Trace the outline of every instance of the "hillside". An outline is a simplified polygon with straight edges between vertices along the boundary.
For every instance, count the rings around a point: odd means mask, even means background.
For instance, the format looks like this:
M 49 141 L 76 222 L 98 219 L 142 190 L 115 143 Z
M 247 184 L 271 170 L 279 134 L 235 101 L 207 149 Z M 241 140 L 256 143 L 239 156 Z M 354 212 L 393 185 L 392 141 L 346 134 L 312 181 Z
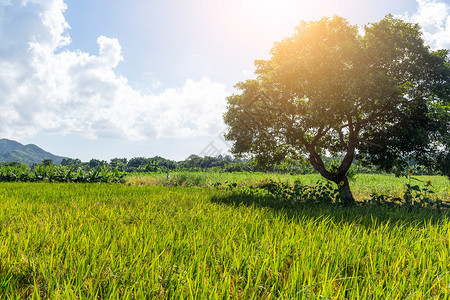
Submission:
M 24 145 L 16 141 L 5 139 L 0 139 L 0 162 L 19 162 L 24 163 L 29 165 L 41 163 L 45 159 L 51 159 L 55 163 L 59 164 L 65 157 L 58 156 L 48 152 L 44 150 L 33 144 Z

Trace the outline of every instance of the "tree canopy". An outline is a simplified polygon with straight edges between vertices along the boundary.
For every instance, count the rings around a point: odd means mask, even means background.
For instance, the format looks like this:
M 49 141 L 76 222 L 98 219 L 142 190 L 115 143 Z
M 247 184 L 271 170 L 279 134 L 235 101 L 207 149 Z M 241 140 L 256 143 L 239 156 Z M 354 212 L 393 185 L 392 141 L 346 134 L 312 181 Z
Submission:
M 423 43 L 420 25 L 404 22 L 389 15 L 379 22 L 366 25 L 361 31 L 342 17 L 325 18 L 312 22 L 302 22 L 296 29 L 295 34 L 274 45 L 270 53 L 270 59 L 255 61 L 257 78 L 238 83 L 235 87 L 241 92 L 227 98 L 228 104 L 224 119 L 229 128 L 225 138 L 234 142 L 233 150 L 234 154 L 251 154 L 262 164 L 272 164 L 287 158 L 301 159 L 307 157 L 315 169 L 324 177 L 338 185 L 346 205 L 354 202 L 346 174 L 355 157 L 374 164 L 387 171 L 402 172 L 407 168 L 407 161 L 414 160 L 429 166 L 438 168 L 449 176 L 449 131 L 450 67 L 448 50 L 433 51 Z M 322 160 L 325 155 L 340 155 L 342 159 L 340 165 L 331 169 L 326 168 Z

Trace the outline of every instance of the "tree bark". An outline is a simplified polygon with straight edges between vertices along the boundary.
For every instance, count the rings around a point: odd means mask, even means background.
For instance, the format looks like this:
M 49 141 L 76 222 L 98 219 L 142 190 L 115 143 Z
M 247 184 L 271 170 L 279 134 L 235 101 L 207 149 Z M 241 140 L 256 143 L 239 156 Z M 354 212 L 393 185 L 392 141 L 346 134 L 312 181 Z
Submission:
M 355 147 L 354 144 L 351 144 L 342 162 L 338 169 L 338 173 L 332 173 L 327 170 L 326 169 L 321 157 L 315 150 L 315 149 L 308 144 L 307 149 L 310 154 L 309 159 L 313 167 L 325 178 L 332 181 L 338 185 L 339 192 L 343 202 L 344 206 L 348 206 L 352 205 L 356 203 L 351 191 L 348 179 L 346 176 L 346 174 L 351 165 L 353 159 Z
M 352 194 L 350 187 L 349 182 L 346 176 L 345 175 L 342 181 L 337 182 L 339 188 L 339 192 L 342 200 L 343 200 L 343 205 L 345 206 L 349 206 L 355 204 L 356 202 Z M 340 184 L 343 182 L 343 185 Z

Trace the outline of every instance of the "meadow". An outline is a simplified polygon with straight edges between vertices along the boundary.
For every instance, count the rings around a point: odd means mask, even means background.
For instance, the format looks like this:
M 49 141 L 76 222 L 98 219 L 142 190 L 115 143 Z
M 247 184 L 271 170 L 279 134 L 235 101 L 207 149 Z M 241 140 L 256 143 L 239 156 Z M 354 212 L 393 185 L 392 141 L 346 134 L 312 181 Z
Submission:
M 325 183 L 328 181 L 319 174 L 294 175 L 274 173 L 250 172 L 176 172 L 167 173 L 162 172 L 158 173 L 146 173 L 130 175 L 125 178 L 126 184 L 135 186 L 146 185 L 152 186 L 168 184 L 182 186 L 193 186 L 208 187 L 216 184 L 235 183 L 239 186 L 250 185 L 254 185 L 266 180 L 271 180 L 277 182 L 285 182 L 292 185 L 297 180 L 306 185 L 313 186 L 319 183 Z M 397 197 L 402 196 L 406 188 L 405 184 L 409 182 L 409 178 L 383 174 L 356 174 L 350 182 L 353 193 L 356 199 L 361 201 L 369 199 L 372 193 L 384 194 Z M 411 183 L 424 187 L 429 180 L 432 184 L 432 188 L 434 192 L 433 198 L 438 198 L 442 200 L 450 200 L 450 180 L 443 176 L 428 176 L 422 175 L 418 176 L 413 175 Z
M 290 209 L 258 205 L 260 199 L 235 193 L 231 190 L 213 188 L 210 184 L 218 181 L 253 182 L 264 179 L 264 174 L 208 174 L 202 175 L 171 174 L 170 178 L 181 181 L 179 186 L 164 186 L 161 182 L 168 180 L 166 174 L 151 176 L 126 177 L 124 184 L 86 183 L 0 183 L 0 295 L 7 299 L 282 299 L 442 299 L 450 295 L 450 278 L 449 251 L 450 221 L 445 210 L 367 205 L 349 207 L 301 203 Z M 367 187 L 400 193 L 406 178 L 396 179 L 359 174 L 353 185 L 355 194 L 365 195 Z M 437 194 L 449 196 L 448 178 L 432 177 Z M 288 175 L 269 175 L 278 180 L 293 180 Z M 317 177 L 308 175 L 302 179 L 317 182 Z

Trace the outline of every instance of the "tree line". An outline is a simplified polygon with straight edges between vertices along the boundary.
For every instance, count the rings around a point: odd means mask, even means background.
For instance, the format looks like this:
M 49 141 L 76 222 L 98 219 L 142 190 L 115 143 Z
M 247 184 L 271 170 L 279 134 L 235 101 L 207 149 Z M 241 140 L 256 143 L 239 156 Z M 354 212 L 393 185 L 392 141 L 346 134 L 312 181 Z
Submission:
M 107 169 L 111 171 L 116 170 L 120 172 L 131 173 L 158 172 L 191 171 L 196 172 L 200 171 L 205 172 L 211 171 L 216 172 L 269 172 L 282 173 L 296 175 L 318 173 L 308 161 L 292 160 L 285 160 L 274 165 L 266 166 L 259 164 L 256 159 L 248 158 L 235 158 L 229 155 L 213 157 L 209 156 L 204 157 L 193 154 L 186 159 L 181 161 L 176 161 L 159 156 L 149 157 L 135 157 L 130 159 L 124 158 L 114 158 L 108 161 L 96 159 L 92 159 L 87 162 L 83 162 L 79 159 L 66 158 L 61 161 L 61 166 L 88 171 L 103 170 Z M 355 160 L 347 173 L 350 178 L 359 173 L 364 173 L 381 174 L 386 172 L 374 165 L 368 165 L 360 161 Z M 443 175 L 413 161 L 409 161 L 409 169 L 413 170 L 415 175 Z M 324 157 L 324 163 L 327 169 L 331 170 L 340 164 L 340 158 L 336 157 Z M 51 159 L 44 159 L 41 164 L 30 165 L 31 171 L 42 166 L 55 165 Z M 18 166 L 27 167 L 19 162 L 1 162 L 0 166 Z

